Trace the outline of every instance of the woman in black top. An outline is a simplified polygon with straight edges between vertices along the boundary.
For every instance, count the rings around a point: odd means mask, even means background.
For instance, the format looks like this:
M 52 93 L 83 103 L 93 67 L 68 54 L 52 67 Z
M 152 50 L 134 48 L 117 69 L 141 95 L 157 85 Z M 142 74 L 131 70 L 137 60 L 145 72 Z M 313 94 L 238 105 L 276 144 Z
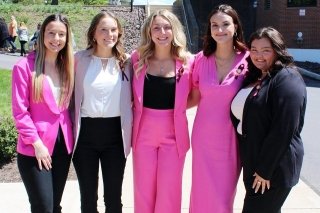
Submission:
M 266 27 L 258 30 L 252 34 L 249 43 L 250 52 L 249 65 L 249 70 L 242 89 L 233 100 L 231 108 L 234 118 L 239 119 L 235 122 L 240 141 L 240 156 L 243 168 L 243 179 L 246 190 L 246 195 L 244 201 L 243 212 L 252 213 L 260 212 L 271 213 L 281 212 L 281 208 L 291 189 L 298 182 L 304 153 L 302 141 L 300 134 L 303 126 L 307 95 L 304 81 L 293 64 L 293 59 L 288 53 L 282 35 L 276 30 L 270 27 Z

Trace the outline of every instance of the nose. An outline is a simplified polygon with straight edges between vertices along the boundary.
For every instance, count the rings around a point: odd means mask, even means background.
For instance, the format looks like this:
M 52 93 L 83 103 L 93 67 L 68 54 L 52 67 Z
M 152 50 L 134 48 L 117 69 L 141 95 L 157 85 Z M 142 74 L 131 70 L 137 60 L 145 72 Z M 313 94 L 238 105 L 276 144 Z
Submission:
M 54 34 L 54 39 L 58 40 L 59 38 L 59 34 L 57 33 Z
M 165 34 L 165 30 L 164 27 L 161 27 L 161 33 L 164 34 Z

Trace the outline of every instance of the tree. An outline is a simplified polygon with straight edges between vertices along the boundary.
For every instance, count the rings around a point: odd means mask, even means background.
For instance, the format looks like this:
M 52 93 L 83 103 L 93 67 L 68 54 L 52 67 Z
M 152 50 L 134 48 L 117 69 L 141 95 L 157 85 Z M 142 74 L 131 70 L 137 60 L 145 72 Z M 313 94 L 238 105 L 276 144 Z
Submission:
M 58 1 L 60 0 L 52 0 L 51 5 L 58 5 Z

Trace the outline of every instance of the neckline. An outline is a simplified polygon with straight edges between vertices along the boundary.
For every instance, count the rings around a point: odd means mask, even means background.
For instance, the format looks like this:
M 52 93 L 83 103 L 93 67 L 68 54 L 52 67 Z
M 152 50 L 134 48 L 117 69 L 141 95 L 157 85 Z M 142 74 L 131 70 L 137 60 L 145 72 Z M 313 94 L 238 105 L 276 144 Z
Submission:
M 92 55 L 93 57 L 101 60 L 107 60 L 105 59 L 109 60 L 114 58 L 114 56 L 108 57 L 110 58 L 106 57 L 101 57 L 94 55 Z
M 212 54 L 212 58 L 211 61 L 213 58 L 215 70 L 215 74 L 216 82 L 217 82 L 219 86 L 223 85 L 223 84 L 226 80 L 228 76 L 229 76 L 231 72 L 232 73 L 235 67 L 239 60 L 239 58 L 243 53 L 241 52 L 237 52 L 236 50 L 235 54 L 235 58 L 234 56 L 232 64 L 229 70 L 222 80 L 221 79 L 221 83 L 220 80 L 218 78 L 218 71 L 217 67 L 216 58 L 214 54 Z
M 176 77 L 174 76 L 170 77 L 158 76 L 147 73 L 146 74 L 146 75 L 151 77 L 165 79 L 171 79 Z

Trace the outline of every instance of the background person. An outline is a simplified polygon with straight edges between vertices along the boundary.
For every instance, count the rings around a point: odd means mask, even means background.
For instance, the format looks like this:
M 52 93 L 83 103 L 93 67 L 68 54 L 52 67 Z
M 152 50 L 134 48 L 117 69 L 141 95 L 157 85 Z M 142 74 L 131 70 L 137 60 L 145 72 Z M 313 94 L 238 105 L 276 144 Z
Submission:
M 87 34 L 88 45 L 86 50 L 81 51 L 76 54 L 75 101 L 75 128 L 76 146 L 73 161 L 78 178 L 80 188 L 81 202 L 81 213 L 93 213 L 97 212 L 99 164 L 100 161 L 102 173 L 104 193 L 105 212 L 118 213 L 122 213 L 122 203 L 121 199 L 123 178 L 126 162 L 126 158 L 130 152 L 131 144 L 132 121 L 131 94 L 131 67 L 130 58 L 125 54 L 122 42 L 123 30 L 119 21 L 114 14 L 107 11 L 102 11 L 93 18 Z
M 248 54 L 247 49 L 244 43 L 242 26 L 237 12 L 230 5 L 219 5 L 213 9 L 208 18 L 208 26 L 204 40 L 203 51 L 197 54 L 195 61 L 195 65 L 192 77 L 193 81 L 193 90 L 189 100 L 189 105 L 193 105 L 199 102 L 193 126 L 191 142 L 192 146 L 192 185 L 190 203 L 190 213 L 228 213 L 233 212 L 233 206 L 239 174 L 241 169 L 239 160 L 236 134 L 230 118 L 230 105 L 233 98 L 240 88 L 247 68 L 247 63 L 245 59 Z
M 182 175 L 186 152 L 189 150 L 189 139 L 187 119 L 186 115 L 187 99 L 191 86 L 190 81 L 193 62 L 193 57 L 186 49 L 186 38 L 181 24 L 176 16 L 167 10 L 159 10 L 152 13 L 146 20 L 142 29 L 141 42 L 136 51 L 132 54 L 132 58 L 134 66 L 133 89 L 134 102 L 133 106 L 134 112 L 133 138 L 132 142 L 133 150 L 134 196 L 134 209 L 135 213 L 181 213 Z
M 17 36 L 17 32 L 18 28 L 17 22 L 14 16 L 11 16 L 11 21 L 8 26 L 9 34 L 10 38 L 9 42 L 12 48 L 10 52 L 13 53 L 15 53 L 16 49 L 17 49 L 15 44 L 15 40 Z
M 237 130 L 240 140 L 240 155 L 243 168 L 243 179 L 246 190 L 243 209 L 243 213 L 276 213 L 281 212 L 281 208 L 291 189 L 298 182 L 301 169 L 304 151 L 302 141 L 300 134 L 303 126 L 307 95 L 304 81 L 293 64 L 293 59 L 288 53 L 282 35 L 275 29 L 271 27 L 268 27 L 259 29 L 251 35 L 249 43 L 250 52 L 249 67 L 249 72 L 244 82 L 243 87 L 234 99 L 231 107 L 233 114 L 237 120 Z
M 28 42 L 28 29 L 24 22 L 22 22 L 21 21 L 20 26 L 18 30 L 18 35 L 21 48 L 20 56 L 26 56 L 25 44 Z
M 12 76 L 12 107 L 13 115 L 18 133 L 17 152 L 17 163 L 20 174 L 28 195 L 32 213 L 42 213 L 46 212 L 55 213 L 61 213 L 61 208 L 60 204 L 69 169 L 74 144 L 71 119 L 68 108 L 71 95 L 72 95 L 74 78 L 72 41 L 70 41 L 70 27 L 66 18 L 60 15 L 50 15 L 44 21 L 40 33 L 38 50 L 30 54 L 21 60 L 14 66 Z
M 35 50 L 37 45 L 37 40 L 39 36 L 41 25 L 41 23 L 38 23 L 37 26 L 37 28 L 30 40 L 29 45 L 29 50 Z
M 10 38 L 7 24 L 6 23 L 4 18 L 0 17 L 0 49 L 1 51 L 6 50 L 7 50 L 8 44 L 7 46 L 8 41 Z

